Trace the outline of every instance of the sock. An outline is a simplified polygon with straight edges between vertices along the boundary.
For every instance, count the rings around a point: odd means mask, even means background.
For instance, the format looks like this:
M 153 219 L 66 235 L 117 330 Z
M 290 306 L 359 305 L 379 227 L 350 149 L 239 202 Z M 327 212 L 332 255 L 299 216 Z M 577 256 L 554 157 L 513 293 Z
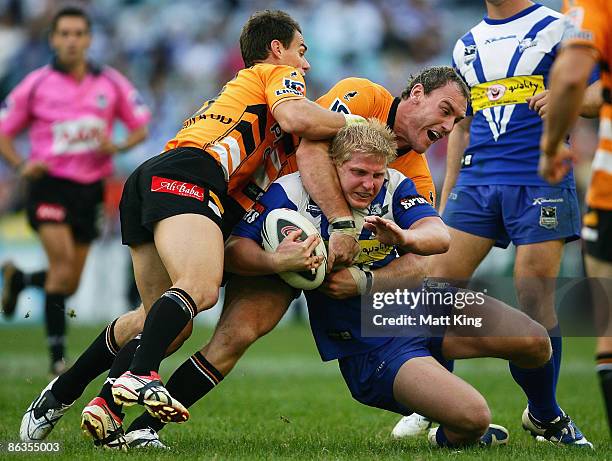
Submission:
M 603 353 L 597 355 L 596 359 L 597 363 L 597 367 L 596 367 L 598 375 L 605 404 L 607 415 L 610 432 L 612 435 L 612 353 Z
M 436 432 L 436 441 L 439 447 L 454 447 L 454 443 L 453 445 L 447 438 L 442 426 L 439 426 Z
M 51 389 L 54 396 L 61 402 L 65 404 L 70 404 L 80 397 L 89 383 L 103 372 L 110 368 L 119 349 L 114 336 L 114 329 L 117 318 L 112 323 L 107 326 L 81 355 L 73 365 L 55 381 Z
M 511 363 L 509 364 L 511 373 L 514 379 L 521 387 L 525 393 L 528 399 L 529 412 L 538 420 L 544 422 L 548 422 L 563 414 L 556 401 L 555 386 L 555 368 L 553 358 L 551 358 L 544 366 L 532 369 L 520 368 Z
M 188 408 L 199 400 L 212 390 L 223 379 L 223 375 L 211 364 L 208 362 L 200 352 L 197 352 L 183 363 L 173 374 L 165 387 L 172 396 Z M 165 423 L 145 412 L 133 421 L 126 432 L 149 427 L 157 431 L 161 430 L 165 427 Z
M 555 390 L 556 392 L 557 383 L 559 378 L 561 365 L 562 351 L 562 337 L 560 328 L 558 324 L 556 326 L 547 331 L 550 338 L 552 349 L 552 359 L 554 364 L 555 370 Z
M 62 294 L 52 293 L 46 293 L 45 310 L 45 320 L 47 336 L 51 357 L 51 361 L 55 362 L 64 358 L 66 324 L 65 309 L 65 302 L 66 296 Z
M 187 324 L 197 313 L 196 305 L 188 293 L 178 288 L 171 288 L 162 295 L 153 305 L 145 321 L 140 346 L 134 356 L 130 370 L 137 375 L 149 375 L 151 371 L 157 372 L 168 347 Z
M 35 286 L 40 288 L 44 288 L 45 280 L 46 282 L 47 270 L 40 271 L 31 273 L 22 273 L 22 282 L 24 286 Z
M 113 399 L 111 389 L 115 379 L 122 375 L 129 368 L 135 352 L 140 342 L 140 336 L 137 336 L 125 345 L 118 353 L 111 367 L 107 378 L 99 394 L 98 395 L 104 399 L 111 410 L 118 416 L 123 419 L 122 406 L 116 403 Z

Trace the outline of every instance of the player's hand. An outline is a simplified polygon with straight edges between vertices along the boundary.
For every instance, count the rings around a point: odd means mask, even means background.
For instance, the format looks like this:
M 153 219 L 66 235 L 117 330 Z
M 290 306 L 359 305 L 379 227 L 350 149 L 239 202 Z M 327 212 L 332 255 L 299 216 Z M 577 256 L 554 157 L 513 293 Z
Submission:
M 326 295 L 335 299 L 342 299 L 359 295 L 358 287 L 353 277 L 347 268 L 343 268 L 327 275 L 323 283 L 318 289 Z
M 323 256 L 312 255 L 321 238 L 317 235 L 308 236 L 303 242 L 298 240 L 302 232 L 301 230 L 297 230 L 288 234 L 286 238 L 281 242 L 273 254 L 274 260 L 274 266 L 277 272 L 302 271 L 307 270 L 314 270 L 322 264 L 323 260 Z
M 48 169 L 48 165 L 41 161 L 27 161 L 24 165 L 19 171 L 20 177 L 31 180 L 36 180 L 41 178 L 47 173 Z
M 539 116 L 545 120 L 547 113 L 549 90 L 544 90 L 544 91 L 533 96 L 534 97 L 527 98 L 527 102 L 530 109 L 538 113 Z
M 558 150 L 554 156 L 548 156 L 543 153 L 540 154 L 538 169 L 539 175 L 551 184 L 557 184 L 569 173 L 576 159 L 575 154 L 563 145 Z
M 340 232 L 331 232 L 328 247 L 328 260 L 327 271 L 329 274 L 335 266 L 348 266 L 352 264 L 355 256 L 359 255 L 360 247 L 354 236 L 349 234 Z
M 404 247 L 408 244 L 406 236 L 407 231 L 401 228 L 395 222 L 376 216 L 367 216 L 365 219 L 364 228 L 373 232 L 377 239 L 382 243 L 389 245 L 398 245 Z
M 111 156 L 116 154 L 120 151 L 117 145 L 112 142 L 108 137 L 103 137 L 100 139 L 100 143 L 98 149 L 98 150 L 101 154 L 110 155 L 112 155 Z

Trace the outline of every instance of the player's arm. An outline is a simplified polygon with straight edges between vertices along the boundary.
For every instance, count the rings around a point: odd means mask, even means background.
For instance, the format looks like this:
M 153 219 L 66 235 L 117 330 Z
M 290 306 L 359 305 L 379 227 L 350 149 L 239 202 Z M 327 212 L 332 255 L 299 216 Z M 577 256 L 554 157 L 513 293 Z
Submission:
M 225 246 L 225 270 L 241 275 L 248 276 L 268 275 L 283 272 L 308 270 L 317 268 L 322 262 L 323 257 L 312 255 L 319 242 L 319 236 L 312 235 L 302 242 L 297 240 L 301 234 L 301 229 L 290 233 L 281 243 L 275 252 L 267 252 L 254 240 L 247 237 L 231 236 Z
M 316 140 L 328 139 L 332 137 L 343 127 L 348 123 L 360 120 L 363 118 L 349 114 L 343 114 L 330 111 L 309 100 L 305 99 L 293 99 L 281 102 L 276 105 L 273 110 L 273 115 L 283 131 L 305 138 Z
M 586 88 L 584 96 L 580 108 L 580 116 L 588 118 L 594 118 L 598 117 L 600 109 L 603 103 L 601 80 L 596 80 Z M 549 108 L 549 90 L 546 90 L 528 99 L 529 108 L 537 112 L 542 119 L 546 119 Z
M 409 289 L 420 286 L 427 272 L 427 261 L 425 257 L 413 254 L 407 253 L 389 263 L 383 267 L 369 271 L 365 271 L 355 265 L 329 274 L 319 289 L 328 296 L 337 299 L 342 299 L 367 294 L 372 292 L 389 290 L 400 287 Z
M 447 150 L 446 172 L 440 199 L 439 213 L 442 214 L 446 205 L 449 195 L 456 183 L 461 167 L 461 163 L 462 157 L 470 142 L 470 128 L 473 117 L 467 117 L 455 125 L 449 136 Z
M 566 160 L 572 159 L 572 155 L 563 145 L 567 133 L 579 115 L 588 80 L 597 59 L 596 50 L 587 46 L 575 46 L 568 46 L 556 59 L 551 70 L 549 104 L 548 115 L 544 122 L 544 130 L 541 141 L 541 152 L 539 171 L 542 176 L 550 182 L 558 182 L 565 176 L 571 167 L 571 163 Z
M 450 235 L 446 226 L 440 218 L 431 216 L 422 218 L 415 222 L 407 229 L 403 229 L 393 221 L 376 216 L 367 216 L 364 225 L 365 228 L 374 232 L 378 240 L 387 245 L 396 245 L 404 251 L 425 256 L 435 254 L 445 253 L 450 248 Z

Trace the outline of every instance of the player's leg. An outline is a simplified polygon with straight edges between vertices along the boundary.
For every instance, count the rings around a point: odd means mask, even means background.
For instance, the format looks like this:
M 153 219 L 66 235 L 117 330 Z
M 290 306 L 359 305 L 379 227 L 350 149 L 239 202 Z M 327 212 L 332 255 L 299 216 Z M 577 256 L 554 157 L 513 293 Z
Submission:
M 56 369 L 61 372 L 60 367 L 64 360 L 65 348 L 65 334 L 66 328 L 65 301 L 67 297 L 74 293 L 75 288 L 74 279 L 75 266 L 77 262 L 77 252 L 70 225 L 61 223 L 43 223 L 38 229 L 39 236 L 49 263 L 45 286 L 45 323 L 51 358 L 52 371 Z
M 464 285 L 494 245 L 495 241 L 491 238 L 485 238 L 462 231 L 452 227 L 448 227 L 451 238 L 451 244 L 448 252 L 441 254 L 427 257 L 429 267 L 428 276 L 453 280 Z M 431 426 L 432 422 L 416 412 L 411 415 L 401 418 L 392 430 L 392 436 L 397 438 L 418 436 L 424 434 Z M 452 372 L 453 362 L 448 361 L 449 369 Z M 455 216 L 459 212 L 452 214 L 458 219 L 462 216 Z
M 427 357 L 415 357 L 405 362 L 398 371 L 393 384 L 393 394 L 396 400 L 405 407 L 412 409 L 416 412 L 440 423 L 440 427 L 431 431 L 430 439 L 433 445 L 454 447 L 476 443 L 488 431 L 491 420 L 491 415 L 485 399 L 473 387 L 444 368 L 432 356 Z
M 210 341 L 181 365 L 169 379 L 165 389 L 188 408 L 207 394 L 229 373 L 250 345 L 273 329 L 284 315 L 295 294 L 295 290 L 276 277 L 252 277 L 232 276 L 226 284 L 223 311 Z M 164 427 L 165 423 L 145 412 L 130 425 L 126 433 L 149 428 L 158 431 Z
M 222 278 L 224 245 L 221 231 L 218 225 L 206 216 L 195 214 L 182 214 L 163 219 L 155 225 L 155 248 L 172 281 L 172 287 L 154 302 L 149 311 L 144 326 L 140 345 L 135 354 L 129 372 L 124 373 L 113 385 L 113 394 L 115 401 L 130 405 L 140 402 L 151 412 L 166 420 L 186 421 L 188 413 L 182 404 L 172 397 L 161 384 L 157 371 L 167 348 L 198 312 L 211 307 L 216 303 Z M 133 265 L 138 266 L 141 247 L 132 247 Z M 136 271 L 137 283 L 139 287 L 144 283 Z
M 612 262 L 599 259 L 589 254 L 585 254 L 585 261 L 586 273 L 590 280 L 593 302 L 596 314 L 596 324 L 598 328 L 598 336 L 596 350 L 597 372 L 606 408 L 609 426 L 612 434 Z
M 12 318 L 15 312 L 19 294 L 22 290 L 28 286 L 34 286 L 40 288 L 44 288 L 47 271 L 46 269 L 29 273 L 21 270 L 11 261 L 8 261 L 3 264 L 1 269 L 2 277 L 2 291 L 1 304 L 3 316 L 8 319 Z
M 484 295 L 484 303 L 480 305 L 474 304 L 461 309 L 460 314 L 471 318 L 482 319 L 481 326 L 476 323 L 464 322 L 450 326 L 447 330 L 442 343 L 442 353 L 445 359 L 484 357 L 498 357 L 509 361 L 514 379 L 521 386 L 528 399 L 530 409 L 523 414 L 523 427 L 534 435 L 545 436 L 547 440 L 559 444 L 582 446 L 593 448 L 572 421 L 557 405 L 555 393 L 555 371 L 550 342 L 546 329 L 523 313 L 506 305 L 500 301 Z M 535 412 L 540 415 L 544 415 L 543 419 L 537 419 L 529 414 Z M 516 374 L 517 369 L 522 371 Z

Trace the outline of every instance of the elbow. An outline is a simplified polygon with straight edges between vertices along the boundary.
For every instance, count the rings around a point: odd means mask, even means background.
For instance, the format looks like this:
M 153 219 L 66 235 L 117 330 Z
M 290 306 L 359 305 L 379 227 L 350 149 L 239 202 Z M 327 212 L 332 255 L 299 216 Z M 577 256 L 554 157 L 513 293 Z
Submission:
M 282 130 L 287 133 L 302 137 L 307 133 L 311 131 L 311 123 L 309 119 L 304 114 L 299 111 L 292 111 L 281 120 L 277 120 Z

